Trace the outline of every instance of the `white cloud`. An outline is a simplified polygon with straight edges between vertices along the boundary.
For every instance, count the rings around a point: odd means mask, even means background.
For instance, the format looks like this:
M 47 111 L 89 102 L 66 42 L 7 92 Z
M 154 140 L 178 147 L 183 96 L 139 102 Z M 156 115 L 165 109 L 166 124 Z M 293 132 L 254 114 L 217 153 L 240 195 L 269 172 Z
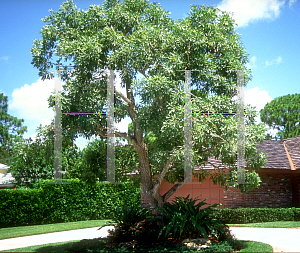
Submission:
M 37 127 L 42 123 L 42 126 L 49 125 L 54 117 L 54 113 L 52 109 L 48 108 L 48 104 L 47 100 L 51 93 L 55 87 L 55 79 L 42 81 L 40 78 L 36 83 L 32 83 L 31 85 L 26 84 L 20 88 L 15 89 L 12 94 L 12 99 L 9 105 L 9 109 L 15 112 L 11 113 L 18 118 L 24 119 L 23 125 L 26 125 L 29 131 L 24 134 L 24 138 L 28 138 L 31 137 L 34 141 L 36 134 L 35 132 Z
M 28 132 L 24 133 L 24 138 L 29 138 L 30 136 L 32 140 L 35 141 L 37 127 L 42 123 L 42 126 L 49 125 L 54 117 L 54 111 L 50 108 L 48 108 L 48 104 L 47 99 L 55 89 L 55 79 L 42 81 L 40 78 L 36 83 L 32 83 L 31 85 L 26 84 L 20 88 L 14 90 L 12 94 L 12 99 L 9 103 L 10 114 L 20 119 L 24 119 L 23 125 L 28 126 Z M 116 124 L 117 130 L 123 132 L 127 132 L 128 124 L 130 121 L 127 119 L 123 119 L 120 123 Z M 116 73 L 115 85 L 118 90 L 125 94 L 126 94 L 126 89 L 120 87 L 121 80 L 118 73 Z M 82 149 L 86 146 L 86 142 L 81 144 L 80 148 Z M 62 87 L 65 85 L 62 83 Z
M 55 79 L 42 81 L 40 78 L 37 82 L 30 85 L 26 84 L 23 87 L 15 89 L 12 94 L 12 101 L 9 106 L 11 110 L 16 110 L 17 114 L 25 118 L 30 121 L 37 121 L 40 123 L 44 122 L 44 124 L 50 124 L 51 120 L 54 116 L 52 109 L 48 108 L 48 104 L 47 100 L 49 96 L 54 89 Z
M 259 90 L 259 87 L 254 87 L 254 88 L 246 90 L 245 93 L 245 104 L 249 104 L 252 106 L 256 106 L 256 110 L 259 112 L 262 108 L 263 109 L 266 104 L 272 100 L 273 99 L 269 96 L 268 91 L 264 90 Z M 261 119 L 257 119 L 257 123 L 259 123 Z M 259 118 L 258 116 L 257 118 Z
M 278 64 L 277 65 L 281 63 L 282 61 L 282 59 L 280 55 L 277 59 L 270 61 L 267 60 L 265 63 L 266 66 L 270 66 L 274 64 Z
M 279 16 L 280 10 L 284 4 L 284 1 L 274 0 L 223 0 L 217 7 L 222 10 L 230 12 L 233 12 L 233 17 L 239 27 L 248 26 L 249 23 L 259 20 L 264 19 L 274 20 Z
M 289 7 L 290 9 L 292 5 L 298 1 L 296 0 L 289 0 Z
M 0 60 L 2 60 L 6 61 L 10 58 L 7 56 L 2 56 L 1 58 L 0 56 Z
M 247 69 L 255 69 L 257 67 L 256 62 L 257 59 L 256 56 L 252 56 L 254 57 L 251 57 L 250 62 L 246 64 Z
M 266 104 L 270 102 L 273 99 L 269 96 L 268 91 L 264 90 L 259 90 L 258 86 L 254 88 L 246 90 L 245 93 L 245 104 L 249 104 L 256 107 L 256 111 L 258 112 L 258 116 L 255 118 L 256 124 L 257 124 L 261 123 L 259 111 L 264 108 Z M 269 128 L 265 123 L 265 125 L 267 129 L 265 133 L 266 134 L 268 133 L 272 135 L 273 136 L 275 136 L 278 131 L 279 130 L 275 129 Z

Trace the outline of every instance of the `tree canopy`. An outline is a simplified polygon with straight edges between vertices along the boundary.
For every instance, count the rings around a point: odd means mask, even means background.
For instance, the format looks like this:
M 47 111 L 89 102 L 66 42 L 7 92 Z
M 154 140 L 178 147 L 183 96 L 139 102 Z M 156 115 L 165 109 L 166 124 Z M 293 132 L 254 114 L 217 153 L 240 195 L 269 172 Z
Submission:
M 213 177 L 214 182 L 228 186 L 228 181 L 235 181 L 236 148 L 237 132 L 236 117 L 220 113 L 208 116 L 200 112 L 225 112 L 232 113 L 237 111 L 237 105 L 232 99 L 236 93 L 237 79 L 237 70 L 244 70 L 245 85 L 251 78 L 251 71 L 246 69 L 245 65 L 248 61 L 248 55 L 242 44 L 240 35 L 234 31 L 234 21 L 227 12 L 222 12 L 215 7 L 203 6 L 199 7 L 191 5 L 190 14 L 183 20 L 174 21 L 169 16 L 169 12 L 162 9 L 160 5 L 146 0 L 124 0 L 123 2 L 115 1 L 104 1 L 103 6 L 94 5 L 86 10 L 79 10 L 72 1 L 64 2 L 58 11 L 50 11 L 50 15 L 44 18 L 45 25 L 41 31 L 41 38 L 34 41 L 31 51 L 33 58 L 32 63 L 39 71 L 39 75 L 44 79 L 52 77 L 48 69 L 61 67 L 65 70 L 62 74 L 62 80 L 66 82 L 62 94 L 62 112 L 99 112 L 104 113 L 99 115 L 62 116 L 62 129 L 69 129 L 70 136 L 76 137 L 78 133 L 88 137 L 95 135 L 106 137 L 107 129 L 105 110 L 107 95 L 107 81 L 104 69 L 121 70 L 122 87 L 126 89 L 125 95 L 114 87 L 115 101 L 115 123 L 120 122 L 125 116 L 129 116 L 132 122 L 132 131 L 124 132 L 116 131 L 114 136 L 126 139 L 134 149 L 139 159 L 138 171 L 141 179 L 143 193 L 149 200 L 152 207 L 161 206 L 182 184 L 176 182 L 183 181 L 184 169 L 184 110 L 185 100 L 184 85 L 185 73 L 177 70 L 194 70 L 191 75 L 192 91 L 192 123 L 193 165 L 204 166 L 208 161 L 208 157 L 214 156 L 230 168 L 230 173 L 226 176 L 221 169 L 217 171 L 217 176 Z M 256 125 L 254 119 L 256 115 L 254 109 L 247 105 L 245 113 L 245 160 L 249 169 L 259 168 L 265 164 L 265 155 L 257 150 L 256 143 L 263 141 L 265 128 L 262 124 Z M 254 183 L 247 185 L 236 185 L 244 192 L 259 186 L 259 176 L 254 172 L 249 170 L 246 174 L 246 181 Z M 175 185 L 162 197 L 158 191 L 163 179 Z M 54 95 L 48 99 L 50 107 L 54 107 Z M 207 171 L 202 171 L 199 181 L 205 178 Z M 142 79 L 135 78 L 137 73 L 143 75 Z M 138 94 L 142 100 L 138 103 L 136 99 Z M 71 63 L 72 69 L 67 70 Z
M 30 138 L 21 140 L 15 143 L 12 149 L 12 162 L 8 171 L 12 173 L 17 187 L 34 187 L 34 183 L 41 179 L 54 179 L 54 121 L 51 124 L 43 127 L 40 125 L 37 129 L 37 135 L 35 141 Z M 106 173 L 106 144 L 104 138 L 96 139 L 88 144 L 88 146 L 81 151 L 67 136 L 63 131 L 62 154 L 62 170 L 64 174 L 64 178 L 76 178 L 93 185 L 96 181 L 106 181 L 105 175 Z M 136 154 L 132 152 L 134 148 L 130 146 L 124 147 L 118 143 L 115 154 L 116 156 L 116 180 L 123 182 L 132 180 L 139 184 L 140 182 L 136 176 L 126 176 L 126 173 L 130 173 L 133 167 L 137 167 L 138 158 Z
M 300 94 L 291 94 L 293 95 L 288 94 L 288 95 L 278 97 L 266 104 L 264 108 L 260 110 L 260 117 L 262 122 L 266 123 L 269 127 L 276 128 L 278 131 L 276 138 L 278 136 L 280 140 L 295 137 L 300 135 Z
M 52 121 L 52 124 L 43 127 L 40 125 L 37 129 L 37 135 L 34 142 L 31 138 L 27 139 L 22 139 L 15 143 L 12 148 L 12 162 L 8 170 L 14 178 L 17 187 L 32 187 L 35 182 L 40 179 L 53 179 L 54 177 L 53 173 L 54 169 L 54 125 Z M 63 136 L 62 149 L 63 153 L 62 158 L 62 170 L 65 171 L 74 166 L 79 154 L 77 146 L 64 135 Z
M 0 149 L 0 162 L 10 166 L 12 154 L 12 147 L 15 143 L 21 139 L 22 139 L 22 135 L 23 135 L 27 128 L 26 126 L 22 126 L 22 122 L 24 122 L 24 119 L 16 119 L 18 118 L 12 116 L 7 113 L 8 107 L 8 98 L 6 95 L 5 97 L 3 93 L 0 93 Z

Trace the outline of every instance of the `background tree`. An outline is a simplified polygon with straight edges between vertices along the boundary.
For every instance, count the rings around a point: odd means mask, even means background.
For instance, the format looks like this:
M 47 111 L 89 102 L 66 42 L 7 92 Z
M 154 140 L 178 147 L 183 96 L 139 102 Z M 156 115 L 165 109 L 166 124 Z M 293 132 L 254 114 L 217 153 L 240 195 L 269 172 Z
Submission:
M 280 140 L 295 137 L 300 135 L 300 94 L 292 94 L 294 95 L 287 94 L 289 95 L 279 97 L 273 100 L 266 104 L 264 108 L 260 110 L 260 115 L 261 121 L 265 123 L 270 127 L 275 128 L 279 131 L 276 135 Z
M 107 159 L 107 143 L 106 138 L 100 137 L 100 139 L 96 139 L 88 144 L 88 145 L 80 154 L 80 159 L 77 159 L 75 165 L 69 167 L 65 176 L 67 178 L 77 178 L 86 182 L 92 184 L 96 183 L 100 181 L 106 181 Z M 127 173 L 131 173 L 138 169 L 138 159 L 137 155 L 132 146 L 128 145 L 124 146 L 117 139 L 117 144 L 115 147 L 115 178 L 116 182 L 135 181 L 137 188 L 141 182 L 139 174 L 127 175 Z
M 37 129 L 37 136 L 34 142 L 31 138 L 22 140 L 16 143 L 13 147 L 13 154 L 12 156 L 14 161 L 8 171 L 12 173 L 17 187 L 33 187 L 34 182 L 40 179 L 54 179 L 54 122 L 53 124 L 43 127 L 40 125 Z M 72 141 L 68 141 L 68 137 L 64 136 L 62 146 L 62 169 L 65 173 L 62 178 L 77 178 L 88 183 L 93 184 L 100 181 L 106 181 L 106 151 L 107 145 L 106 140 L 102 137 L 91 142 L 81 151 Z M 123 182 L 133 180 L 137 186 L 141 184 L 139 175 L 128 176 L 125 174 L 137 169 L 137 158 L 136 154 L 132 152 L 133 147 L 129 146 L 125 147 L 117 141 L 117 145 L 115 149 L 116 162 L 115 163 L 116 170 L 115 174 L 117 182 Z
M 27 139 L 23 139 L 16 142 L 12 148 L 12 162 L 8 171 L 12 173 L 12 175 L 15 179 L 16 186 L 21 187 L 25 186 L 32 187 L 35 182 L 40 179 L 54 179 L 54 125 L 52 121 L 51 125 L 43 127 L 40 125 L 37 129 L 37 135 L 34 142 L 31 138 Z M 75 162 L 79 157 L 78 147 L 66 137 L 64 136 L 62 146 L 62 170 L 65 171 L 74 166 Z
M 7 164 L 5 165 L 10 165 L 11 161 L 12 153 L 12 148 L 13 144 L 23 138 L 22 137 L 22 136 L 26 130 L 27 126 L 22 126 L 22 122 L 24 122 L 24 119 L 16 119 L 18 118 L 12 116 L 7 113 L 8 107 L 7 103 L 9 98 L 2 93 L 0 93 L 0 163 Z
M 280 140 L 280 137 L 274 136 L 273 136 L 269 133 L 267 133 L 265 137 L 265 140 L 277 140 L 275 141 Z
M 200 113 L 204 111 L 217 112 L 233 112 L 238 109 L 232 98 L 236 91 L 237 75 L 235 70 L 243 70 L 246 84 L 252 76 L 245 66 L 248 61 L 248 56 L 240 40 L 240 36 L 234 31 L 234 20 L 225 12 L 220 12 L 216 7 L 192 6 L 189 15 L 183 20 L 173 21 L 159 5 L 143 0 L 125 0 L 121 3 L 117 1 L 104 1 L 104 7 L 95 5 L 90 7 L 87 11 L 79 11 L 72 1 L 64 2 L 57 13 L 53 11 L 44 19 L 45 25 L 41 31 L 42 38 L 34 41 L 31 51 L 33 57 L 32 64 L 37 68 L 42 79 L 52 78 L 47 69 L 60 66 L 66 69 L 72 61 L 73 71 L 63 71 L 62 78 L 66 83 L 62 92 L 62 108 L 66 111 L 104 112 L 97 118 L 88 115 L 81 117 L 62 117 L 62 129 L 70 129 L 70 135 L 82 134 L 87 137 L 95 135 L 106 137 L 107 127 L 105 112 L 107 93 L 107 81 L 103 69 L 121 70 L 122 87 L 126 88 L 126 95 L 114 88 L 115 100 L 115 123 L 119 122 L 126 116 L 130 117 L 133 127 L 133 132 L 115 132 L 115 136 L 126 139 L 134 149 L 139 159 L 138 167 L 141 178 L 142 190 L 152 207 L 161 206 L 183 185 L 175 182 L 183 181 L 184 169 L 184 72 L 176 70 L 189 69 L 199 69 L 192 72 L 193 143 L 193 165 L 204 166 L 208 161 L 208 157 L 214 156 L 230 167 L 230 172 L 227 176 L 220 168 L 215 175 L 210 175 L 216 183 L 227 186 L 229 181 L 235 181 L 236 146 L 237 134 L 235 117 L 220 114 L 212 116 L 207 116 Z M 259 168 L 265 164 L 265 156 L 258 152 L 256 143 L 264 140 L 265 127 L 261 124 L 256 125 L 254 120 L 255 112 L 253 108 L 247 107 L 245 115 L 246 127 L 245 159 L 248 168 Z M 250 170 L 246 175 L 246 181 L 254 183 L 247 185 L 236 185 L 243 193 L 259 186 L 259 175 Z M 157 192 L 163 180 L 176 184 L 162 196 Z M 199 182 L 209 175 L 203 169 L 199 176 Z M 50 96 L 49 105 L 54 108 L 54 97 Z M 136 104 L 135 96 L 140 94 L 141 102 Z M 144 77 L 137 81 L 135 77 L 138 72 Z

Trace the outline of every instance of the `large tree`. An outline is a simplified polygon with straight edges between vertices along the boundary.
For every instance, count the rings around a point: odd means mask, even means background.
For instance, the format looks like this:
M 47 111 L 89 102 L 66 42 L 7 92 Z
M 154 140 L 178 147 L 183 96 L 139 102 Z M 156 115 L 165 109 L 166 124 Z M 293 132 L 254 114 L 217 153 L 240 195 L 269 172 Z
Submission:
M 0 93 L 0 162 L 10 166 L 12 154 L 12 146 L 18 141 L 22 139 L 22 135 L 23 135 L 27 128 L 26 126 L 22 126 L 22 122 L 24 122 L 24 119 L 16 119 L 18 118 L 12 116 L 7 113 L 8 107 L 8 98 L 6 95 L 5 97 L 3 93 Z
M 45 25 L 41 31 L 41 39 L 35 40 L 31 52 L 33 56 L 32 64 L 37 68 L 42 79 L 51 78 L 50 68 L 59 67 L 67 68 L 71 63 L 73 70 L 63 71 L 62 78 L 66 83 L 62 92 L 62 107 L 64 112 L 105 112 L 107 93 L 107 79 L 102 77 L 102 69 L 121 70 L 122 85 L 127 90 L 125 95 L 114 87 L 115 101 L 115 122 L 120 122 L 125 116 L 129 116 L 133 125 L 133 132 L 115 132 L 115 136 L 126 139 L 134 149 L 139 159 L 138 169 L 141 179 L 143 193 L 150 202 L 152 207 L 163 206 L 167 199 L 181 187 L 184 176 L 184 106 L 185 102 L 184 83 L 185 73 L 177 70 L 200 70 L 192 72 L 192 94 L 193 122 L 192 134 L 193 154 L 193 165 L 204 166 L 208 161 L 208 157 L 214 156 L 230 168 L 230 172 L 227 176 L 222 169 L 216 170 L 217 174 L 213 178 L 214 182 L 228 186 L 228 181 L 235 181 L 235 175 L 237 131 L 236 117 L 224 114 L 217 114 L 210 116 L 199 113 L 204 111 L 217 112 L 237 112 L 237 105 L 232 99 L 236 92 L 237 76 L 236 70 L 244 70 L 245 84 L 251 79 L 250 71 L 245 69 L 245 65 L 248 61 L 248 56 L 240 40 L 240 36 L 234 31 L 234 21 L 228 13 L 219 11 L 216 7 L 192 6 L 189 15 L 183 20 L 174 21 L 169 17 L 169 13 L 156 4 L 143 0 L 125 0 L 120 3 L 116 1 L 105 1 L 103 6 L 92 5 L 87 11 L 80 10 L 70 1 L 63 3 L 58 12 L 50 11 L 50 15 L 44 18 Z M 257 150 L 256 143 L 263 141 L 265 128 L 262 124 L 255 125 L 255 110 L 247 106 L 245 114 L 245 157 L 248 168 L 259 168 L 265 164 L 265 156 Z M 87 137 L 95 135 L 106 137 L 107 129 L 106 117 L 104 113 L 99 116 L 84 115 L 80 117 L 62 116 L 62 129 L 70 128 L 72 135 L 80 133 Z M 259 186 L 259 176 L 254 172 L 249 170 L 246 174 L 246 182 L 254 182 L 247 185 L 235 185 L 244 192 Z M 157 192 L 163 180 L 176 184 L 162 196 Z M 208 176 L 203 170 L 199 177 L 199 182 Z M 54 96 L 49 98 L 49 105 L 54 107 Z M 135 78 L 137 73 L 143 74 L 143 78 L 139 80 Z M 135 102 L 138 94 L 141 98 L 141 103 Z
M 288 94 L 288 95 L 278 97 L 266 104 L 264 108 L 260 110 L 260 117 L 262 122 L 266 123 L 269 127 L 276 128 L 278 131 L 276 135 L 280 140 L 295 137 L 300 135 L 300 94 L 291 94 L 293 95 Z

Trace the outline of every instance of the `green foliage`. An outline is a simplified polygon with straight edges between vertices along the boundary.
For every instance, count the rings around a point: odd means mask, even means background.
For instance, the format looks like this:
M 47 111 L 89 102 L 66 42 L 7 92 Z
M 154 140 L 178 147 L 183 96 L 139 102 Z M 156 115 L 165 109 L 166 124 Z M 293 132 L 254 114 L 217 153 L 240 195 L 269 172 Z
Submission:
M 77 179 L 63 179 L 61 184 L 53 184 L 53 180 L 39 180 L 34 185 L 34 189 L 25 188 L 19 189 L 12 189 L 0 190 L 0 200 L 4 207 L 0 212 L 1 218 L 1 224 L 5 227 L 13 225 L 16 226 L 23 225 L 78 221 L 86 220 L 109 219 L 112 217 L 112 208 L 121 207 L 124 200 L 130 205 L 140 206 L 140 188 L 135 188 L 132 183 L 127 182 L 121 185 L 103 184 L 98 184 L 94 185 L 88 184 Z M 51 182 L 52 184 L 46 184 Z
M 212 244 L 209 248 L 201 250 L 201 252 L 221 253 L 233 252 L 232 251 L 234 250 L 232 246 L 231 246 L 229 242 L 226 241 L 221 243 Z
M 54 129 L 53 123 L 49 126 L 42 127 L 41 125 L 37 128 L 37 132 L 36 140 L 33 142 L 31 138 L 21 140 L 14 145 L 12 149 L 12 162 L 8 171 L 12 173 L 12 175 L 15 179 L 16 186 L 19 187 L 25 186 L 26 187 L 31 187 L 37 180 L 44 179 L 53 179 L 54 165 Z M 62 170 L 65 171 L 74 166 L 75 160 L 79 158 L 76 145 L 71 142 L 68 138 L 62 138 Z
M 66 70 L 70 63 L 73 67 L 73 71 L 63 71 L 62 78 L 66 83 L 62 92 L 62 106 L 66 112 L 100 112 L 97 117 L 90 115 L 62 118 L 62 127 L 72 140 L 78 133 L 88 138 L 94 135 L 106 137 L 107 131 L 106 107 L 107 93 L 107 80 L 104 69 L 121 70 L 122 87 L 126 87 L 126 95 L 114 88 L 115 97 L 114 112 L 116 124 L 128 115 L 132 121 L 128 133 L 115 132 L 116 137 L 125 138 L 136 152 L 122 149 L 119 168 L 130 171 L 138 168 L 144 185 L 148 185 L 151 192 L 151 176 L 161 173 L 166 161 L 170 165 L 164 179 L 171 184 L 182 180 L 184 165 L 184 110 L 185 102 L 184 85 L 185 73 L 177 70 L 193 70 L 191 76 L 192 87 L 193 133 L 193 165 L 204 165 L 209 157 L 221 158 L 223 164 L 233 166 L 236 161 L 236 117 L 221 114 L 205 115 L 202 111 L 219 112 L 235 112 L 237 107 L 232 100 L 236 90 L 237 77 L 236 70 L 243 70 L 245 83 L 251 79 L 251 71 L 247 70 L 248 55 L 242 45 L 241 38 L 234 30 L 234 21 L 227 12 L 223 12 L 213 7 L 191 5 L 190 13 L 184 20 L 174 21 L 169 16 L 169 12 L 162 9 L 160 5 L 146 0 L 124 0 L 123 2 L 115 1 L 104 1 L 103 6 L 93 5 L 85 11 L 80 11 L 72 1 L 64 2 L 58 11 L 50 11 L 50 15 L 44 18 L 45 25 L 41 30 L 42 38 L 34 41 L 31 51 L 33 66 L 37 68 L 42 79 L 51 78 L 47 69 L 60 66 Z M 255 110 L 247 105 L 245 115 L 246 124 L 245 151 L 247 167 L 258 168 L 265 165 L 265 156 L 257 149 L 256 144 L 264 139 L 265 128 L 262 124 L 254 125 Z M 100 159 L 89 157 L 90 165 L 84 177 L 93 181 L 102 164 L 103 152 L 92 152 Z M 258 186 L 258 177 L 250 172 L 247 178 L 255 183 L 250 188 Z M 219 174 L 215 182 L 226 185 L 224 174 Z M 48 100 L 50 107 L 54 107 L 54 96 L 50 96 Z M 139 94 L 142 102 L 136 105 L 135 98 Z M 144 76 L 140 81 L 135 78 L 138 72 Z M 94 151 L 97 146 L 89 148 Z
M 73 167 L 70 167 L 66 174 L 66 178 L 78 178 L 86 182 L 93 184 L 100 181 L 106 181 L 107 160 L 107 140 L 101 137 L 100 139 L 96 139 L 89 143 L 88 145 L 81 153 L 80 159 L 77 159 Z M 138 174 L 131 176 L 126 175 L 126 173 L 130 173 L 138 169 L 138 165 L 139 165 L 137 153 L 133 147 L 128 145 L 126 146 L 122 146 L 117 139 L 117 143 L 115 147 L 115 178 L 116 182 L 125 182 L 130 181 L 134 182 L 136 186 L 140 185 L 140 178 Z
M 0 163 L 7 164 L 5 165 L 9 165 L 11 164 L 12 156 L 12 146 L 17 142 L 21 140 L 23 135 L 27 128 L 26 126 L 22 126 L 23 119 L 18 119 L 8 114 L 7 113 L 7 109 L 8 105 L 7 104 L 8 98 L 6 95 L 5 97 L 3 93 L 0 93 Z M 13 132 L 14 134 L 9 133 L 9 132 Z
M 19 225 L 29 225 L 31 222 L 40 221 L 43 219 L 43 214 L 45 210 L 45 202 L 39 197 L 41 192 L 37 189 L 29 189 L 26 188 L 22 189 L 0 189 L 0 200 L 1 204 L 0 215 L 0 221 L 1 227 L 7 227 Z
M 41 125 L 36 129 L 38 131 L 35 142 L 30 139 L 17 142 L 13 148 L 13 162 L 8 171 L 12 173 L 17 187 L 31 187 L 37 180 L 44 179 L 53 179 L 54 165 L 54 132 L 53 123 L 49 126 L 42 127 Z M 106 181 L 106 152 L 107 142 L 103 138 L 92 141 L 88 145 L 82 152 L 78 148 L 63 132 L 62 145 L 62 169 L 65 173 L 63 178 L 68 179 L 77 178 L 90 184 L 94 184 L 100 181 Z M 115 154 L 116 160 L 115 164 L 116 170 L 116 181 L 119 182 L 133 181 L 137 187 L 140 183 L 139 175 L 127 176 L 125 174 L 136 170 L 138 165 L 138 159 L 137 154 L 132 146 L 124 147 L 118 144 L 115 148 Z
M 196 199 L 189 199 L 189 195 L 185 198 L 177 197 L 173 200 L 173 204 L 166 202 L 163 208 L 157 207 L 163 211 L 165 225 L 160 232 L 159 237 L 165 230 L 165 237 L 170 232 L 174 238 L 196 238 L 202 236 L 206 238 L 211 235 L 222 241 L 226 239 L 230 236 L 229 227 L 224 224 L 217 219 L 213 217 L 213 208 L 221 204 L 214 204 L 211 206 L 201 209 L 200 208 L 204 205 L 208 204 L 202 201 L 195 205 Z
M 227 208 L 215 210 L 215 217 L 222 221 L 223 223 L 230 224 L 235 224 L 258 223 L 264 222 L 283 221 L 300 221 L 300 208 L 291 207 L 293 208 L 239 208 L 235 209 Z
M 132 205 L 129 208 L 125 200 L 121 208 L 119 207 L 114 208 L 112 212 L 113 212 L 112 222 L 107 223 L 112 224 L 116 223 L 118 224 L 114 231 L 110 234 L 112 235 L 115 241 L 122 242 L 130 241 L 134 239 L 140 242 L 147 240 L 148 244 L 151 240 L 157 240 L 157 236 L 156 238 L 158 228 L 155 221 L 156 221 L 155 217 L 151 214 L 151 210 L 145 208 L 138 205 Z
M 270 127 L 275 128 L 279 131 L 276 136 L 281 140 L 298 136 L 300 135 L 300 94 L 291 94 L 293 95 L 287 94 L 289 95 L 279 97 L 266 104 L 264 108 L 260 110 L 261 121 L 265 123 Z

